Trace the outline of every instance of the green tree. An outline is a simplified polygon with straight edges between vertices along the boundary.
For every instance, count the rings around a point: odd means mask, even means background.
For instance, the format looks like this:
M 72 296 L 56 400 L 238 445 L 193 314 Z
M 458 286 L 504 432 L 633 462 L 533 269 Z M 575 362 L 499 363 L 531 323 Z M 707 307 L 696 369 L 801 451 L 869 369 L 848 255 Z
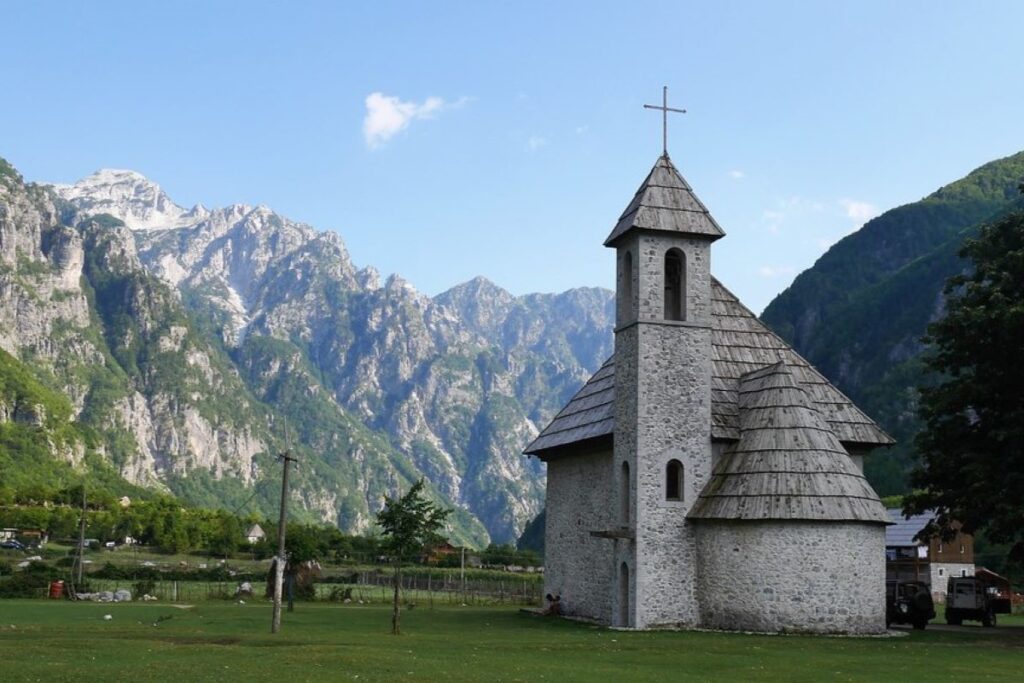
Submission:
M 394 566 L 394 584 L 392 626 L 392 633 L 397 636 L 400 632 L 400 607 L 401 569 L 403 561 L 420 553 L 425 545 L 439 540 L 438 531 L 452 510 L 441 508 L 423 496 L 424 480 L 420 479 L 405 495 L 397 499 L 386 498 L 384 508 L 377 514 L 377 519 L 383 531 L 384 543 L 383 547 L 391 558 Z
M 286 533 L 286 553 L 289 566 L 296 566 L 305 562 L 321 559 L 326 553 L 324 541 L 324 532 L 315 526 L 300 524 L 289 524 Z
M 239 545 L 244 539 L 240 520 L 235 516 L 224 512 L 219 514 L 213 519 L 214 525 L 210 533 L 211 538 L 209 548 L 211 554 L 218 555 L 227 558 L 237 550 Z
M 929 328 L 927 365 L 940 379 L 935 385 L 921 388 L 920 414 L 926 425 L 915 441 L 922 461 L 911 475 L 916 492 L 906 498 L 904 511 L 911 514 L 935 509 L 938 519 L 926 532 L 951 533 L 953 523 L 959 521 L 967 532 L 983 530 L 993 542 L 1009 544 L 1011 557 L 1024 562 L 1024 454 L 1024 226 L 1024 212 L 1013 213 L 983 228 L 977 237 L 966 241 L 960 255 L 972 259 L 973 269 L 950 279 L 946 286 L 947 314 Z

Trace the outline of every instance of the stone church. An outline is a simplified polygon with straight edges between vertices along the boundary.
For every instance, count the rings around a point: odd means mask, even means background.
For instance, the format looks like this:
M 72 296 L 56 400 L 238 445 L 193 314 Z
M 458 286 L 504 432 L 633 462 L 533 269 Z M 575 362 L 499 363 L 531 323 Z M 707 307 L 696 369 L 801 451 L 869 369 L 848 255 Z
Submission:
M 711 246 L 724 232 L 665 154 L 659 158 L 604 243 L 617 252 L 615 352 L 524 451 L 547 462 L 545 592 L 560 595 L 564 613 L 629 628 L 698 627 L 741 630 L 873 633 L 885 631 L 885 529 L 890 517 L 862 473 L 864 454 L 893 440 L 710 275 Z

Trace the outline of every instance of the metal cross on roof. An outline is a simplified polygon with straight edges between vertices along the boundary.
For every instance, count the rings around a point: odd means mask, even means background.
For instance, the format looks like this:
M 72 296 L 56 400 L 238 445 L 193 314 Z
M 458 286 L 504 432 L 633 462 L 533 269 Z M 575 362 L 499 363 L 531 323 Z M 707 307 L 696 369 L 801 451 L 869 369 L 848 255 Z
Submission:
M 670 108 L 667 104 L 667 86 L 663 86 L 663 104 L 660 106 L 644 104 L 644 108 L 658 110 L 662 111 L 663 115 L 663 155 L 667 158 L 667 114 L 669 111 L 679 113 L 686 113 L 685 109 Z

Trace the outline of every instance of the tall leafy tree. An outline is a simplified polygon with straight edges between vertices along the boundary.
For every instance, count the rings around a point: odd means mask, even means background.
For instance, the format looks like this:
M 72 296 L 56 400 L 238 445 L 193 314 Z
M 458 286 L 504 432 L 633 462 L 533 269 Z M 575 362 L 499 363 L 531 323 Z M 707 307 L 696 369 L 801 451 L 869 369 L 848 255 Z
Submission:
M 1024 211 L 1019 211 L 984 227 L 976 238 L 967 240 L 960 254 L 972 260 L 972 269 L 947 281 L 947 314 L 929 328 L 930 351 L 925 362 L 940 379 L 935 385 L 921 389 L 920 413 L 926 425 L 915 441 L 922 461 L 911 477 L 917 491 L 906 499 L 905 512 L 914 514 L 934 509 L 938 515 L 931 531 L 950 533 L 953 522 L 960 522 L 968 533 L 983 529 L 992 541 L 1009 544 L 1011 558 L 1024 563 L 1024 427 Z
M 439 538 L 438 533 L 451 511 L 438 506 L 423 496 L 424 480 L 420 479 L 405 495 L 397 499 L 386 498 L 384 507 L 378 514 L 377 519 L 383 531 L 384 548 L 391 558 L 394 566 L 394 584 L 392 626 L 392 633 L 396 635 L 400 634 L 400 600 L 402 563 L 422 551 L 425 545 L 436 542 Z

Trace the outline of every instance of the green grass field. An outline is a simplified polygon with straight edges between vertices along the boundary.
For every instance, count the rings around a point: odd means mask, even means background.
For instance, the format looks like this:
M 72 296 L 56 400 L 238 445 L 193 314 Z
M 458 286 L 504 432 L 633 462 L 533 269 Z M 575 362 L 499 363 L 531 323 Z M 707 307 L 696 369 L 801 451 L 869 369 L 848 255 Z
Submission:
M 1006 618 L 997 629 L 913 632 L 899 638 L 840 638 L 797 636 L 763 636 L 692 632 L 621 632 L 565 621 L 525 615 L 512 608 L 420 608 L 403 613 L 403 636 L 389 636 L 389 611 L 381 606 L 299 604 L 295 613 L 285 613 L 282 634 L 269 634 L 270 608 L 267 603 L 204 602 L 187 609 L 152 603 L 106 604 L 11 600 L 0 602 L 0 681 L 17 681 L 285 681 L 444 681 L 638 681 L 722 680 L 735 681 L 1020 681 L 1024 670 L 1024 618 Z

